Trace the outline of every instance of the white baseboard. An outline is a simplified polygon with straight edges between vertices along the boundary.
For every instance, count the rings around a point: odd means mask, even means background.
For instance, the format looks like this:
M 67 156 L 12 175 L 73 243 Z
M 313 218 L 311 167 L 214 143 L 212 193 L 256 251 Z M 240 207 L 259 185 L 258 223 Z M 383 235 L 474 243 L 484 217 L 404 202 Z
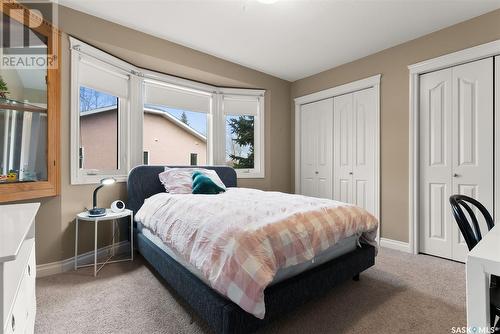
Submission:
M 409 243 L 405 242 L 401 242 L 401 241 L 384 238 L 380 238 L 380 246 L 383 247 L 387 248 L 404 252 L 411 253 L 411 251 Z
M 60 273 L 69 271 L 74 270 L 74 257 L 72 257 L 67 259 L 55 262 L 44 264 L 37 265 L 37 276 L 42 277 Z M 120 254 L 130 252 L 130 242 L 127 240 L 114 244 L 115 254 Z M 94 251 L 90 251 L 85 253 L 78 255 L 78 264 L 80 265 L 93 263 L 94 259 Z M 110 255 L 112 250 L 112 245 L 109 245 L 98 249 L 97 254 L 98 258 Z

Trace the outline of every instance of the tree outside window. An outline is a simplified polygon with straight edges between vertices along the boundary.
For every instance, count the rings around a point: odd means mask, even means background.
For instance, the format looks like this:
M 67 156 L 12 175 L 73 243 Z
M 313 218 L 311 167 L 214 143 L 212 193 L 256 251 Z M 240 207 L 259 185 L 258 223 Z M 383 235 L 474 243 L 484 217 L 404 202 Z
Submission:
M 227 135 L 226 142 L 226 163 L 236 169 L 254 169 L 254 116 L 236 116 L 228 115 L 226 118 L 226 131 Z

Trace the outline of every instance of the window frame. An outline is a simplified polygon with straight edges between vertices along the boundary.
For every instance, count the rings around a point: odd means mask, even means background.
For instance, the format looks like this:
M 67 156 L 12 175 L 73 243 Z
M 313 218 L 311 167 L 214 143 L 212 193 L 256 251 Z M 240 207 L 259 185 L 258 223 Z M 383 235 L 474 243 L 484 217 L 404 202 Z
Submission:
M 146 83 L 166 87 L 166 89 L 171 88 L 178 90 L 192 91 L 192 92 L 210 96 L 211 101 L 210 106 L 210 110 L 206 112 L 207 120 L 207 132 L 206 136 L 207 144 L 206 160 L 208 165 L 213 165 L 215 160 L 214 155 L 215 148 L 214 145 L 215 132 L 214 123 L 214 111 L 216 106 L 215 101 L 217 97 L 217 92 L 215 87 L 185 79 L 163 74 L 148 70 L 143 70 L 142 75 L 143 75 L 142 94 L 143 98 L 142 101 L 142 118 L 146 107 L 145 98 Z M 143 138 L 142 127 L 141 130 L 141 150 L 145 150 L 142 142 Z M 201 113 L 200 111 L 191 111 Z
M 226 165 L 226 116 L 238 116 L 231 113 L 225 113 L 223 101 L 224 97 L 227 97 L 235 99 L 257 99 L 258 109 L 255 114 L 239 114 L 242 116 L 254 116 L 254 168 L 250 169 L 235 169 L 238 178 L 265 178 L 265 130 L 264 114 L 265 90 L 233 88 L 219 88 L 218 95 L 219 104 L 218 111 L 219 113 L 218 118 L 222 128 L 222 133 L 219 133 L 223 144 L 218 146 L 222 151 L 217 154 L 221 164 Z
M 70 139 L 71 145 L 70 154 L 71 184 L 94 184 L 99 183 L 101 179 L 108 177 L 113 177 L 119 182 L 123 182 L 127 180 L 128 173 L 132 166 L 130 152 L 130 125 L 132 85 L 131 71 L 128 64 L 120 60 L 75 39 L 70 36 L 71 54 L 71 132 Z M 118 76 L 123 76 L 128 78 L 128 89 L 126 97 L 121 97 L 111 92 L 103 92 L 118 97 L 118 125 L 117 170 L 108 170 L 86 169 L 80 168 L 80 88 L 84 87 L 100 91 L 102 90 L 86 83 L 82 84 L 79 77 L 79 67 L 81 62 L 86 62 Z

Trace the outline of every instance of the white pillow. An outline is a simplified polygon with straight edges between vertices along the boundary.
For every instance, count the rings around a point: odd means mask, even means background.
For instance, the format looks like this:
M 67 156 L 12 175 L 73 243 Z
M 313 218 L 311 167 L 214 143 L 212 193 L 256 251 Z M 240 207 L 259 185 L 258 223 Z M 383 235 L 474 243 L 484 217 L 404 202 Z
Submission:
M 202 173 L 210 178 L 216 185 L 225 190 L 227 190 L 226 186 L 220 178 L 215 170 L 206 169 L 202 169 Z
M 199 168 L 170 168 L 166 167 L 164 172 L 160 173 L 159 176 L 160 181 L 165 188 L 166 192 L 173 194 L 192 194 L 192 174 L 196 171 L 198 171 L 209 177 L 212 181 L 225 190 L 227 189 L 224 184 L 214 170 L 211 170 Z

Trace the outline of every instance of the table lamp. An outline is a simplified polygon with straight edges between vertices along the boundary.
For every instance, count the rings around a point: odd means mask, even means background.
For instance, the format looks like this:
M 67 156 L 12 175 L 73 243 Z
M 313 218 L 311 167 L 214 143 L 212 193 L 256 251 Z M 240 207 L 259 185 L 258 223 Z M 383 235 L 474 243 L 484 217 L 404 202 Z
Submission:
M 96 217 L 105 216 L 106 214 L 106 208 L 98 208 L 97 205 L 97 192 L 104 186 L 110 185 L 115 183 L 117 181 L 113 178 L 105 178 L 100 181 L 100 185 L 94 190 L 93 195 L 93 208 L 88 210 L 88 216 L 91 217 Z

